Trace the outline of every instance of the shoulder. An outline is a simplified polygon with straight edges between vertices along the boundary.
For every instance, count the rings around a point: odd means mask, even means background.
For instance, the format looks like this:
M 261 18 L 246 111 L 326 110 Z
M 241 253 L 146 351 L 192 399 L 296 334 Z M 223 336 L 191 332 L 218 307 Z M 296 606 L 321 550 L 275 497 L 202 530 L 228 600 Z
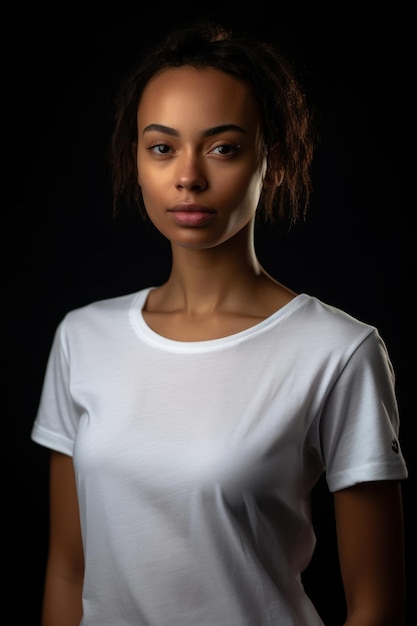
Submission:
M 117 329 L 121 329 L 129 323 L 130 312 L 138 307 L 142 307 L 150 288 L 146 288 L 139 291 L 123 295 L 100 300 L 92 302 L 67 312 L 58 327 L 58 333 L 65 336 L 80 336 L 81 338 L 87 334 L 89 335 L 98 333 L 102 334 L 107 329 L 112 329 L 112 332 Z
M 146 298 L 149 288 L 146 288 L 139 291 L 91 302 L 75 309 L 70 310 L 65 317 L 68 323 L 77 323 L 82 320 L 90 318 L 105 317 L 112 316 L 119 313 L 124 313 L 129 310 L 133 306 L 140 305 Z
M 301 321 L 308 332 L 315 331 L 322 335 L 324 334 L 328 339 L 345 338 L 349 340 L 357 338 L 359 341 L 364 338 L 377 332 L 376 327 L 355 317 L 349 313 L 333 305 L 327 303 L 313 296 L 302 293 L 297 298 L 298 303 L 296 314 L 298 320 Z
M 355 356 L 354 362 L 360 361 L 367 362 L 389 361 L 386 346 L 378 330 L 375 326 L 361 320 L 341 309 L 326 303 L 315 297 L 305 294 L 300 294 L 293 302 L 289 319 L 291 326 L 291 337 L 297 337 L 297 345 L 308 359 L 312 358 L 331 363 L 337 360 L 341 367 Z

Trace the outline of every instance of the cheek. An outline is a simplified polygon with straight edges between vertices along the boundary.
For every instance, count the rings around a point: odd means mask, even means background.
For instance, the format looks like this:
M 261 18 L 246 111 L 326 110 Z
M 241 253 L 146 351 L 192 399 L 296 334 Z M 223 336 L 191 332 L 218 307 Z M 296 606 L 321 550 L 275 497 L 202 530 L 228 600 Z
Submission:
M 147 152 L 145 148 L 141 145 L 139 145 L 135 156 L 136 160 L 136 166 L 137 178 L 138 184 L 142 187 L 147 186 L 149 190 L 150 185 L 149 181 L 152 181 L 153 177 L 155 174 L 154 168 L 151 167 L 151 163 Z
M 152 209 L 153 207 L 157 207 L 160 202 L 161 197 L 160 188 L 158 191 L 158 186 L 152 185 L 148 178 L 145 177 L 141 180 L 147 181 L 143 184 L 139 183 L 141 187 L 141 191 L 143 200 L 147 209 Z
M 143 173 L 143 168 L 141 165 L 140 159 L 138 155 L 136 157 L 136 166 L 137 178 L 138 184 L 142 187 L 143 180 L 147 180 L 146 179 Z
M 138 178 L 141 189 L 141 193 L 146 212 L 153 223 L 157 225 L 164 210 L 169 204 L 171 200 L 169 192 L 160 175 L 153 174 L 142 169 L 138 174 Z
M 256 210 L 263 187 L 263 173 L 261 168 L 254 170 L 248 167 L 248 170 L 242 172 L 234 178 L 233 185 L 225 178 L 224 182 L 221 186 L 225 192 L 225 199 L 235 205 L 240 205 L 249 211 Z
M 161 177 L 156 174 L 151 168 L 147 168 L 145 164 L 138 158 L 137 161 L 137 179 L 138 183 L 141 188 L 143 199 L 152 199 L 153 197 L 158 195 L 158 190 L 160 189 Z

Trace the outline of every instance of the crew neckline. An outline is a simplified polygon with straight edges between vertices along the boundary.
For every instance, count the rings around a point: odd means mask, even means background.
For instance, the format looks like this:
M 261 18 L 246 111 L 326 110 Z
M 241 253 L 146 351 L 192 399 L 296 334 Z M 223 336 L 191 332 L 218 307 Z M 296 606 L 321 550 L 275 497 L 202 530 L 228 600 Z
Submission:
M 192 341 L 184 341 L 172 339 L 159 334 L 150 327 L 145 320 L 143 314 L 143 309 L 149 294 L 155 287 L 149 287 L 137 292 L 131 304 L 130 311 L 130 316 L 132 324 L 137 335 L 148 343 L 167 350 L 183 352 L 197 352 L 214 350 L 235 344 L 246 340 L 266 330 L 271 326 L 285 318 L 297 310 L 305 303 L 308 296 L 304 293 L 299 293 L 290 301 L 265 319 L 250 327 L 241 331 L 222 337 L 213 339 Z

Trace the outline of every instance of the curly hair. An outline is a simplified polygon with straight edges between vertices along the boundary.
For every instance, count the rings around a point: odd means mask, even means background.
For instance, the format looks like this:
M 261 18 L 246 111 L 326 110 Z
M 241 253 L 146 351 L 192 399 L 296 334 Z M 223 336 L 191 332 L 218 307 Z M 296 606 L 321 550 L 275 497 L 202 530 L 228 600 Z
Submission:
M 311 169 L 315 140 L 311 114 L 303 91 L 289 62 L 272 44 L 246 36 L 233 37 L 231 31 L 216 23 L 208 21 L 197 23 L 173 32 L 163 41 L 152 48 L 146 50 L 122 84 L 116 99 L 115 125 L 111 140 L 110 153 L 113 187 L 114 209 L 117 213 L 120 201 L 138 206 L 143 216 L 146 212 L 137 179 L 136 163 L 132 145 L 137 139 L 137 110 L 143 91 L 148 83 L 155 75 L 168 68 L 188 65 L 199 69 L 214 68 L 229 74 L 249 84 L 258 103 L 261 119 L 264 150 L 267 157 L 269 179 L 276 179 L 281 171 L 285 171 L 281 185 L 264 186 L 257 212 L 262 214 L 266 221 L 285 216 L 293 222 L 305 217 L 312 189 Z

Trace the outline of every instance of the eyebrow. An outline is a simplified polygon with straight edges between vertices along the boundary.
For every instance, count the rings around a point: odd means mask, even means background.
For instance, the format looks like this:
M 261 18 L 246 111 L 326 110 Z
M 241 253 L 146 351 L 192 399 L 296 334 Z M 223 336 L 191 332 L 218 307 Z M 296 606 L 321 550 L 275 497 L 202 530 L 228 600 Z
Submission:
M 203 132 L 203 136 L 207 137 L 211 137 L 224 132 L 229 131 L 235 131 L 246 134 L 246 131 L 241 127 L 237 125 L 233 124 L 226 124 L 207 129 Z M 143 133 L 154 131 L 158 131 L 169 135 L 178 137 L 180 134 L 178 131 L 170 127 L 160 124 L 152 123 L 147 126 L 143 129 Z

